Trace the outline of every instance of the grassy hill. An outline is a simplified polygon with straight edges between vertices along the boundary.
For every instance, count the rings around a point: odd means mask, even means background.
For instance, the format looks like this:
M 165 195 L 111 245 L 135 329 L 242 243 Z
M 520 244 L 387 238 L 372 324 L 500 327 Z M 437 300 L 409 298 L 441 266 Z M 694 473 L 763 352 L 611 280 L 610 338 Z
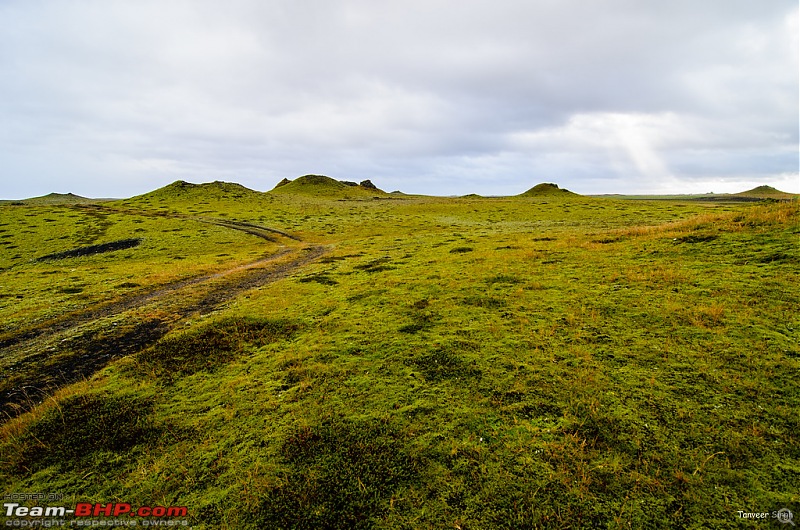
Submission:
M 549 197 L 556 198 L 577 197 L 578 195 L 565 189 L 559 188 L 558 184 L 550 183 L 540 183 L 518 196 L 519 197 Z
M 0 204 L 7 204 L 12 203 L 19 204 L 23 203 L 26 204 L 51 205 L 60 204 L 88 204 L 108 201 L 114 199 L 98 199 L 88 198 L 69 193 L 64 194 L 58 193 L 51 193 L 43 196 L 30 198 L 19 201 L 1 200 Z
M 785 192 L 776 189 L 770 186 L 759 186 L 747 191 L 734 194 L 734 196 L 741 197 L 750 197 L 762 199 L 777 199 L 779 200 L 792 199 L 800 197 L 799 195 Z
M 379 189 L 353 183 L 347 183 L 322 175 L 304 175 L 292 181 L 284 178 L 269 194 L 301 195 L 309 197 L 359 199 L 365 199 L 388 195 Z
M 173 201 L 182 202 L 188 199 L 242 199 L 260 195 L 260 193 L 239 184 L 219 181 L 209 183 L 195 184 L 179 180 L 168 185 L 148 193 L 128 199 L 128 201 L 157 201 L 164 202 Z
M 209 183 L 195 184 L 180 180 L 148 193 L 116 202 L 119 207 L 134 207 L 139 209 L 159 211 L 163 213 L 179 213 L 203 216 L 218 217 L 227 217 L 240 210 L 268 208 L 273 200 L 268 194 L 250 189 L 237 183 L 217 181 Z
M 407 196 L 397 200 L 339 200 L 355 187 L 326 178 L 300 178 L 266 194 L 223 183 L 192 185 L 179 182 L 138 198 L 96 205 L 0 205 L 0 488 L 7 492 L 53 492 L 65 495 L 62 504 L 125 502 L 135 506 L 187 506 L 186 525 L 197 529 L 318 528 L 741 528 L 738 511 L 800 510 L 797 486 L 800 467 L 800 295 L 799 202 L 630 201 L 586 198 L 546 185 L 536 197 L 571 197 L 569 201 L 490 197 L 446 198 Z M 275 228 L 295 237 L 270 242 L 252 227 Z M 87 254 L 73 251 L 102 245 L 108 252 Z M 134 237 L 137 246 L 118 245 Z

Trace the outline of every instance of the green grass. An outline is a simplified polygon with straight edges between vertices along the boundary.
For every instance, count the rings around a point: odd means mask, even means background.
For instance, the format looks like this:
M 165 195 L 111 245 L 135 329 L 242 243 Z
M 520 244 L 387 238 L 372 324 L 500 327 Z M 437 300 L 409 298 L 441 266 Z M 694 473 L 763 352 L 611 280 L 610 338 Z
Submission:
M 141 288 L 162 285 L 175 280 L 211 272 L 230 265 L 250 261 L 276 250 L 278 245 L 266 246 L 263 241 L 243 233 L 186 218 L 166 217 L 141 208 L 134 210 L 111 203 L 90 206 L 56 205 L 17 205 L 0 207 L 0 266 L 4 278 L 0 290 L 0 332 L 12 330 L 27 323 L 43 320 L 92 304 L 113 299 Z M 115 251 L 69 256 L 74 250 L 133 239 L 139 240 L 136 246 Z
M 281 280 L 253 289 L 208 314 L 174 317 L 168 334 L 115 360 L 0 427 L 0 483 L 4 492 L 64 492 L 67 502 L 121 502 L 188 506 L 194 528 L 737 528 L 745 525 L 736 511 L 800 510 L 800 443 L 798 436 L 800 345 L 800 209 L 797 202 L 754 204 L 614 200 L 582 197 L 456 198 L 406 197 L 380 200 L 313 194 L 259 193 L 208 185 L 204 188 L 177 187 L 85 211 L 72 206 L 2 206 L 3 223 L 28 222 L 31 242 L 13 239 L 31 257 L 137 236 L 144 240 L 138 248 L 70 259 L 76 263 L 10 261 L 2 273 L 6 291 L 24 293 L 54 307 L 38 309 L 30 302 L 3 306 L 9 332 L 31 315 L 56 314 L 81 295 L 86 305 L 110 298 L 124 281 L 147 287 L 181 275 L 233 266 L 274 249 L 268 241 L 191 219 L 209 216 L 268 226 L 329 247 L 328 254 Z M 131 323 L 168 309 L 159 306 L 132 311 Z M 42 272 L 70 268 L 70 282 Z M 172 248 L 187 258 L 173 262 L 161 248 Z M 46 241 L 62 230 L 70 239 Z
M 237 358 L 240 351 L 248 345 L 261 345 L 291 336 L 297 331 L 298 325 L 288 322 L 249 318 L 232 318 L 214 324 L 205 329 L 180 336 L 167 338 L 140 352 L 137 358 L 138 364 L 136 369 L 173 383 L 181 380 L 184 376 L 203 371 L 211 371 Z

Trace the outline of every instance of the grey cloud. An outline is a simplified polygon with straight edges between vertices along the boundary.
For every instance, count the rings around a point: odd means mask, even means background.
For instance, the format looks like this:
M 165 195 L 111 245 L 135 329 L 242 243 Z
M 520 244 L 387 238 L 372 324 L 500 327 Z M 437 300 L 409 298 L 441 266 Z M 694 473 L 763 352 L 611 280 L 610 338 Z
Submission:
M 0 109 L 4 196 L 22 196 L 49 192 L 58 184 L 88 195 L 124 195 L 142 192 L 176 178 L 203 180 L 227 177 L 266 190 L 283 177 L 318 171 L 349 179 L 384 178 L 388 187 L 438 194 L 519 192 L 544 179 L 589 192 L 656 190 L 666 174 L 676 189 L 702 182 L 791 182 L 797 168 L 798 110 L 797 6 L 795 2 L 694 1 L 500 2 L 415 0 L 401 3 L 296 1 L 94 2 L 55 3 L 12 1 L 0 5 L 0 16 L 7 24 L 0 38 Z

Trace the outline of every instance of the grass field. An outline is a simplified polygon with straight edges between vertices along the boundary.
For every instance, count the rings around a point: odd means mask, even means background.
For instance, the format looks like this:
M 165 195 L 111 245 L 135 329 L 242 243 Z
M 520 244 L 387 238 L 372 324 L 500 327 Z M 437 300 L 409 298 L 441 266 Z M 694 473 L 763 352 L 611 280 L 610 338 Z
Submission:
M 728 528 L 780 526 L 776 521 L 745 521 L 737 512 L 800 511 L 800 204 L 797 200 L 749 202 L 591 198 L 545 188 L 525 196 L 500 198 L 407 196 L 351 186 L 344 189 L 319 179 L 260 194 L 233 184 L 174 184 L 138 198 L 89 204 L 37 202 L 0 205 L 0 374 L 3 422 L 0 426 L 0 490 L 64 494 L 63 503 L 89 502 L 188 507 L 188 523 L 195 528 Z

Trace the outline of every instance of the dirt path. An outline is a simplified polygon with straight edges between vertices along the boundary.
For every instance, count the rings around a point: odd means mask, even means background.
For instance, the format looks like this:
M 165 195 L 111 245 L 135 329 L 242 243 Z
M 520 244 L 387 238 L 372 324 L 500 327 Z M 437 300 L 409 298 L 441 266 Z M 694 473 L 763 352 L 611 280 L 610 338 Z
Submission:
M 276 253 L 253 262 L 215 273 L 178 280 L 146 291 L 127 296 L 108 302 L 102 302 L 88 308 L 73 312 L 21 329 L 0 339 L 0 351 L 12 347 L 24 347 L 24 343 L 67 331 L 90 322 L 135 308 L 177 292 L 188 287 L 200 284 L 238 272 L 263 266 L 297 250 L 286 246 Z M 192 217 L 175 214 L 157 213 L 153 215 L 175 217 L 218 226 L 247 233 L 274 243 L 280 243 L 280 238 L 287 238 L 295 242 L 302 242 L 298 237 L 279 230 L 248 223 Z M 294 268 L 301 267 L 305 263 L 301 260 Z M 136 215 L 143 215 L 140 211 Z
M 322 246 L 301 246 L 298 238 L 280 231 L 247 223 L 201 219 L 192 219 L 244 232 L 274 242 L 290 238 L 292 245 L 283 247 L 273 254 L 253 262 L 205 275 L 176 281 L 153 289 L 99 304 L 21 330 L 0 342 L 0 348 L 7 356 L 12 354 L 20 360 L 10 365 L 0 377 L 0 422 L 29 409 L 55 390 L 89 376 L 116 358 L 136 353 L 158 340 L 190 315 L 209 313 L 248 290 L 280 280 L 324 255 L 326 248 Z M 126 318 L 127 311 L 150 306 L 165 309 L 169 317 L 154 317 L 143 321 Z M 118 316 L 113 329 L 91 329 L 94 321 Z
M 119 298 L 110 302 L 102 302 L 94 306 L 54 318 L 22 330 L 14 335 L 0 341 L 0 349 L 4 349 L 11 347 L 24 347 L 26 342 L 55 335 L 94 321 L 139 307 L 197 285 L 238 272 L 264 266 L 290 253 L 291 249 L 285 248 L 268 257 L 223 271 L 201 276 L 187 278 L 163 285 L 151 290 Z

